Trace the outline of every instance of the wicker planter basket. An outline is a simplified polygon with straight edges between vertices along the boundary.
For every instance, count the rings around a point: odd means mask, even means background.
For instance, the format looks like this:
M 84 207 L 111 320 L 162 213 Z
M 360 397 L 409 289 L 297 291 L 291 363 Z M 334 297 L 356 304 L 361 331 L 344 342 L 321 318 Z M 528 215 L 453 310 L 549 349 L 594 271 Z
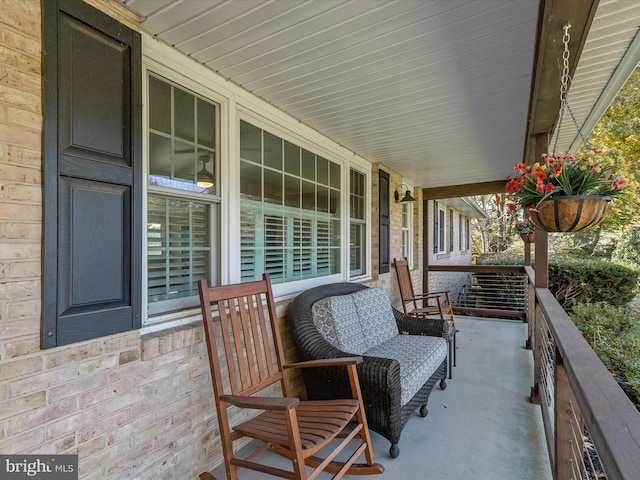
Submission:
M 531 233 L 527 234 L 520 234 L 521 239 L 526 243 L 534 243 L 535 239 L 535 235 L 534 233 Z
M 548 232 L 576 232 L 593 228 L 603 220 L 608 210 L 611 197 L 602 195 L 591 195 L 585 196 L 576 195 L 555 197 L 545 200 L 537 206 L 537 211 L 528 211 L 529 217 L 536 227 Z

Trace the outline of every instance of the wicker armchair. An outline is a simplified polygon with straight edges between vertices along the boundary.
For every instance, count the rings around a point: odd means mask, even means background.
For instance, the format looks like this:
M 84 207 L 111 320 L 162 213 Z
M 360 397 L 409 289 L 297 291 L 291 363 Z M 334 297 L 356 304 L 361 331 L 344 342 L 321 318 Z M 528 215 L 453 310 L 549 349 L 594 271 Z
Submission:
M 407 403 L 401 405 L 400 375 L 400 364 L 395 359 L 369 356 L 364 352 L 363 362 L 357 367 L 368 424 L 370 429 L 388 439 L 392 443 L 388 453 L 393 459 L 399 455 L 398 445 L 402 431 L 412 413 L 418 409 L 421 417 L 426 416 L 428 398 L 435 384 L 440 382 L 440 388 L 444 390 L 446 386 L 446 358 Z M 355 354 L 342 351 L 327 341 L 319 331 L 313 321 L 312 305 L 323 298 L 350 294 L 369 287 L 353 283 L 337 283 L 313 288 L 302 293 L 290 305 L 287 314 L 287 321 L 301 356 L 301 360 L 326 359 L 352 356 Z M 308 398 L 315 400 L 337 398 L 349 393 L 349 380 L 342 370 L 330 367 L 315 369 L 313 373 L 303 372 Z M 442 319 L 426 319 L 413 318 L 393 308 L 393 313 L 400 332 L 404 334 L 442 337 L 447 328 Z

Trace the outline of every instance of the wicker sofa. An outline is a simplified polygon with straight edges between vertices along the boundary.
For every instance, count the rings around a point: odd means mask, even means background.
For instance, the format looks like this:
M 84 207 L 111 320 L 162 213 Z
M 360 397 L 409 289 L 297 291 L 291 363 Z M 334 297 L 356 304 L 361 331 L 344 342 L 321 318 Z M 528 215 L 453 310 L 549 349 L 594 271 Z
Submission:
M 385 290 L 380 287 L 370 288 L 356 283 L 337 283 L 313 288 L 302 293 L 290 305 L 287 314 L 288 324 L 303 360 L 321 359 L 361 355 L 365 360 L 357 367 L 369 428 L 391 441 L 389 453 L 393 459 L 399 455 L 399 442 L 402 431 L 412 413 L 418 409 L 421 416 L 426 416 L 428 397 L 437 382 L 444 391 L 446 384 L 447 342 L 443 336 L 449 330 L 442 319 L 427 320 L 409 317 L 392 307 Z M 303 371 L 308 399 L 326 399 L 343 397 L 349 389 L 349 383 L 342 369 L 324 368 L 311 372 Z

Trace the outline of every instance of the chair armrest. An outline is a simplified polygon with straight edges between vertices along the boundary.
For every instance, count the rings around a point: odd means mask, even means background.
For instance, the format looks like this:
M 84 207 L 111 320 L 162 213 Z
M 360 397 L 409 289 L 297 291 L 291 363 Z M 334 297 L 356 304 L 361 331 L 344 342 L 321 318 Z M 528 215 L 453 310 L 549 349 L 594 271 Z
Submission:
M 363 358 L 360 356 L 353 356 L 351 357 L 333 358 L 313 360 L 306 361 L 283 365 L 283 368 L 307 368 L 324 367 L 339 366 L 356 365 L 363 362 Z
M 222 395 L 220 399 L 233 405 L 241 408 L 245 408 L 267 410 L 284 411 L 292 409 L 299 405 L 300 401 L 298 398 L 284 397 L 257 397 L 233 395 Z
M 393 307 L 394 316 L 400 332 L 409 334 L 410 335 L 423 335 L 441 337 L 446 337 L 449 330 L 449 325 L 448 321 L 437 318 L 431 318 L 408 316 Z
M 417 294 L 414 298 L 406 299 L 411 301 L 416 300 L 429 299 L 433 298 L 437 298 L 445 296 L 447 292 L 428 292 L 430 293 Z

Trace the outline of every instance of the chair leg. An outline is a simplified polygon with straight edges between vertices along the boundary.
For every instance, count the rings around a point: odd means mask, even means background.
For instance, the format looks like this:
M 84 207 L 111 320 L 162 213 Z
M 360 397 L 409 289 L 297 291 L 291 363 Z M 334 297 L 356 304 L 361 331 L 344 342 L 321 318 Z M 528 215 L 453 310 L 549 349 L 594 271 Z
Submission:
M 457 351 L 456 342 L 456 333 L 454 330 L 453 339 L 453 365 L 456 366 L 456 349 Z
M 452 380 L 452 371 L 453 363 L 452 365 L 453 359 L 452 361 L 453 349 L 453 339 L 449 339 L 448 344 L 448 378 Z

